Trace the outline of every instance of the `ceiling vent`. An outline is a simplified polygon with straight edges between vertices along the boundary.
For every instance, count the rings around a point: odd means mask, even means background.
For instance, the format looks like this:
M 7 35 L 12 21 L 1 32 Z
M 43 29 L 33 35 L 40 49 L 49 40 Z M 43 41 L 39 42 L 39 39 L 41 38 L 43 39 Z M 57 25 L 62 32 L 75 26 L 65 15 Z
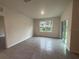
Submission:
M 25 3 L 27 3 L 31 1 L 32 0 L 24 0 Z

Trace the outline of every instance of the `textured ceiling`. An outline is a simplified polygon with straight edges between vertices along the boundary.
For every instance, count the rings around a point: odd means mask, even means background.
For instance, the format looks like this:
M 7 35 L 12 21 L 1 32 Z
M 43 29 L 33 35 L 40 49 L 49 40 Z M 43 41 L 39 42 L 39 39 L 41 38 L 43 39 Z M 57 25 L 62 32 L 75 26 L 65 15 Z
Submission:
M 54 17 L 60 16 L 62 14 L 66 7 L 69 3 L 71 0 L 32 0 L 31 2 L 25 3 L 24 0 L 0 0 L 0 4 L 1 3 L 14 10 L 16 10 L 16 11 L 21 13 L 29 17 L 34 18 L 41 18 Z M 41 15 L 41 11 L 44 10 L 45 14 L 43 15 Z

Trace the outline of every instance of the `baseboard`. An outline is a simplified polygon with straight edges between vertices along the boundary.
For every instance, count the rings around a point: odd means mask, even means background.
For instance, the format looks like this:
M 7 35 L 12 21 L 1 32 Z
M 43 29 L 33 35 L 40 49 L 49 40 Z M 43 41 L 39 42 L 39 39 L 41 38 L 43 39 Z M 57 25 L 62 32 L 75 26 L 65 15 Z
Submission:
M 35 35 L 32 37 L 45 37 L 49 38 L 60 39 L 59 37 L 53 37 L 45 36 L 37 35 L 39 36 Z
M 31 35 L 27 37 L 26 38 L 15 43 L 8 46 L 6 47 L 9 48 L 16 45 L 17 44 L 18 44 L 32 37 L 32 35 Z
M 74 53 L 79 55 L 79 51 L 71 50 L 70 52 Z

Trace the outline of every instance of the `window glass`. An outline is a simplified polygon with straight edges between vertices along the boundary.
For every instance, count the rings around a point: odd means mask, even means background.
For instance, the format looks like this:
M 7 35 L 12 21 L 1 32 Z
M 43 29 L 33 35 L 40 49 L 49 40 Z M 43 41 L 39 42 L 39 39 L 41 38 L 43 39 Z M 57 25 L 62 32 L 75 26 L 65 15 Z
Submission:
M 52 32 L 52 28 L 53 24 L 52 25 L 52 20 L 40 20 L 40 25 L 39 23 L 40 27 L 40 32 Z

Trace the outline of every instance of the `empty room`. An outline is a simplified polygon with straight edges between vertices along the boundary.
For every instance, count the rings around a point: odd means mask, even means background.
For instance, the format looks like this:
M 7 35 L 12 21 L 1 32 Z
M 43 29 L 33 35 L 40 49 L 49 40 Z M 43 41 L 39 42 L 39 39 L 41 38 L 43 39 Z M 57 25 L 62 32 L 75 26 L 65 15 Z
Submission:
M 79 59 L 79 27 L 79 0 L 0 0 L 0 59 Z

